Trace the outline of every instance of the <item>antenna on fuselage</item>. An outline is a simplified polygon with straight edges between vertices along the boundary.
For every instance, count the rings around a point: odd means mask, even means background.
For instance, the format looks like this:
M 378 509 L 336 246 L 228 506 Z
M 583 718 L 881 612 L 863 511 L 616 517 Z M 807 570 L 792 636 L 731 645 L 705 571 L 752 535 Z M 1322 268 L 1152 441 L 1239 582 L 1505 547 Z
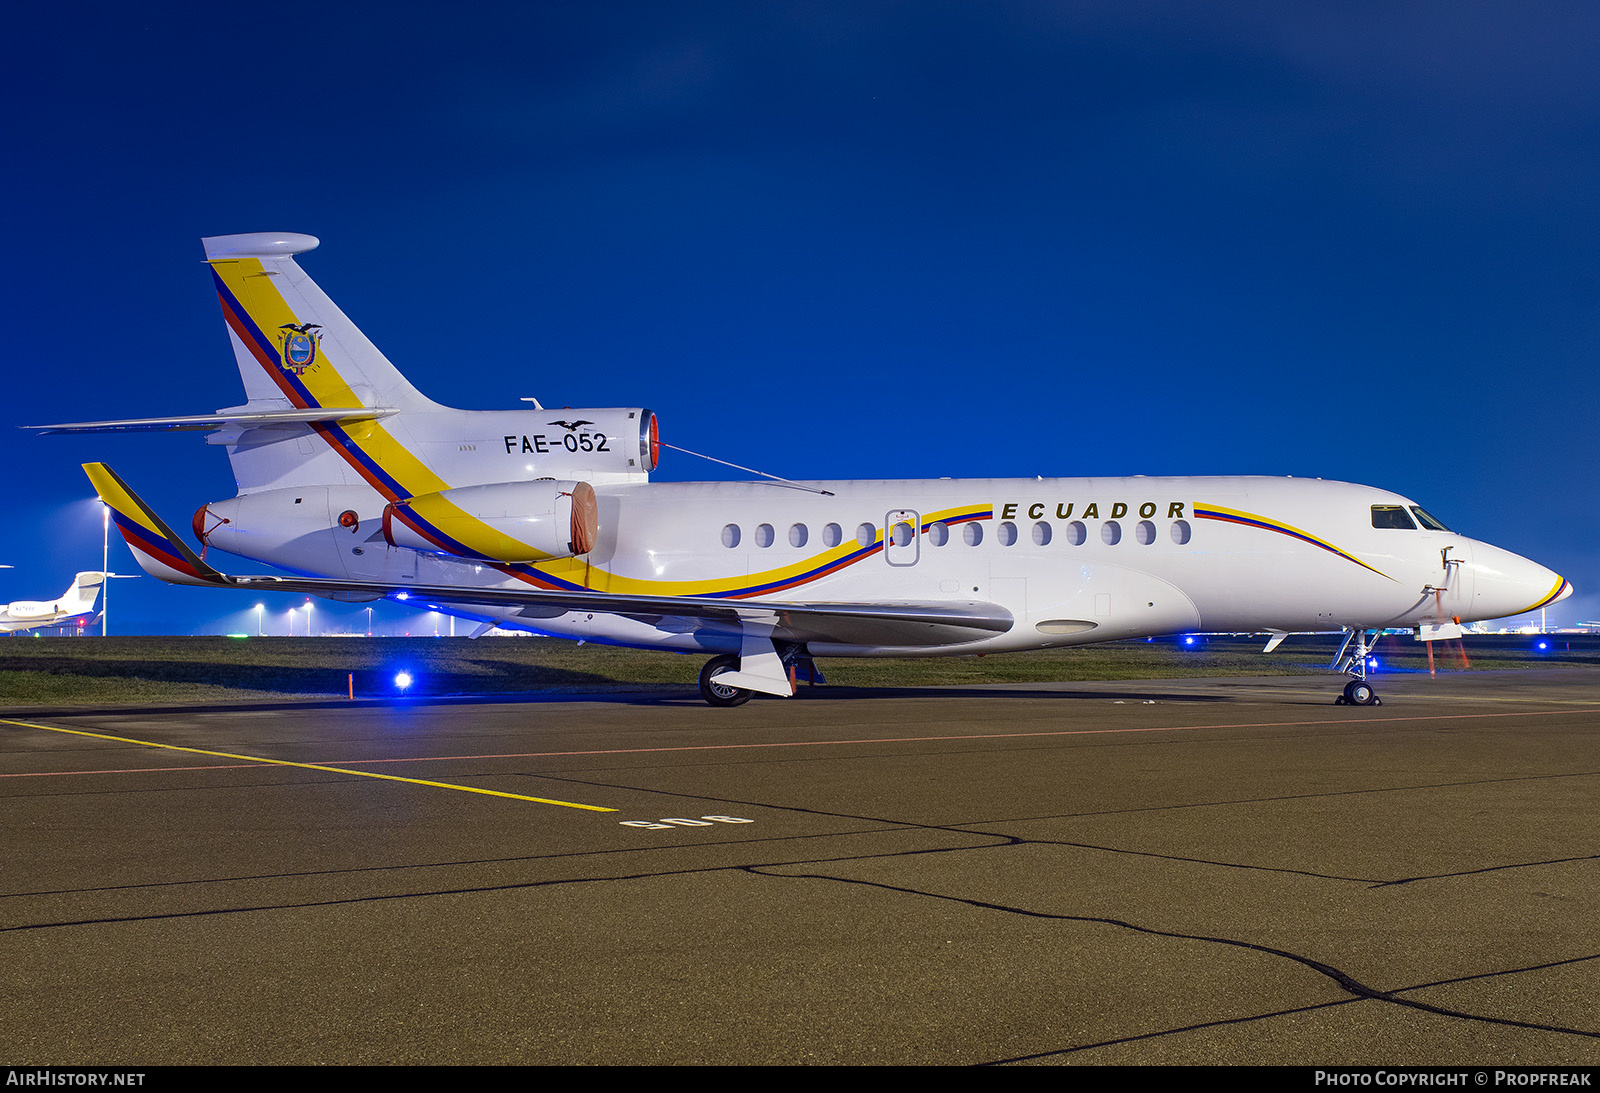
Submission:
M 733 463 L 663 442 L 659 442 L 659 446 L 677 451 L 749 473 L 770 479 L 793 488 L 826 496 L 835 496 L 831 491 L 805 485 L 785 478 Z

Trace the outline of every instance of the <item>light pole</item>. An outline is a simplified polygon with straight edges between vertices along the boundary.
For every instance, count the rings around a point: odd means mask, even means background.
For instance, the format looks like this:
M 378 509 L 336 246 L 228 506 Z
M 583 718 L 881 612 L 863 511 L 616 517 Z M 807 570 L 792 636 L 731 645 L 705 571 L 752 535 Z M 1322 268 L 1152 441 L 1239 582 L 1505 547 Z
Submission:
M 307 622 L 307 638 L 313 636 L 312 625 L 312 602 L 309 598 L 305 603 L 305 607 Z
M 103 500 L 97 497 L 102 506 L 103 526 L 102 588 L 101 592 L 102 638 L 108 635 L 108 604 L 109 582 L 110 577 L 108 571 L 110 508 Z
M 370 606 L 365 609 L 368 617 L 366 630 L 368 638 L 372 636 L 372 614 L 373 608 Z
M 257 615 L 258 627 L 258 637 L 263 636 L 263 628 L 264 604 L 258 603 L 255 607 L 255 611 Z

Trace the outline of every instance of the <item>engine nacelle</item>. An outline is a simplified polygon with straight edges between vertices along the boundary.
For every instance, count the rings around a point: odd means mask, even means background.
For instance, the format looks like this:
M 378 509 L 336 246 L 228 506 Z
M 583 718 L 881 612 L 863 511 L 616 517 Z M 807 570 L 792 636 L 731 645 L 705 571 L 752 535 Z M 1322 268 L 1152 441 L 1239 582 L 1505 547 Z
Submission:
M 387 505 L 382 516 L 383 537 L 392 546 L 502 562 L 532 562 L 583 555 L 593 549 L 599 532 L 594 489 L 586 482 L 537 480 L 459 487 L 421 495 Z
M 60 604 L 34 601 L 15 601 L 4 608 L 4 612 L 10 619 L 26 621 L 56 617 L 61 613 Z
M 383 498 L 367 486 L 298 486 L 254 492 L 201 506 L 193 515 L 191 528 L 201 545 L 297 570 L 328 563 L 327 550 L 343 551 L 361 545 L 373 532 Z
M 659 427 L 655 414 L 643 408 L 566 408 L 560 410 L 475 412 L 471 420 L 475 431 L 465 438 L 479 455 L 473 466 L 496 466 L 504 477 L 495 481 L 513 481 L 524 472 L 561 479 L 608 482 L 635 480 L 656 469 L 659 459 Z M 462 437 L 440 437 L 438 455 L 442 466 L 455 458 Z

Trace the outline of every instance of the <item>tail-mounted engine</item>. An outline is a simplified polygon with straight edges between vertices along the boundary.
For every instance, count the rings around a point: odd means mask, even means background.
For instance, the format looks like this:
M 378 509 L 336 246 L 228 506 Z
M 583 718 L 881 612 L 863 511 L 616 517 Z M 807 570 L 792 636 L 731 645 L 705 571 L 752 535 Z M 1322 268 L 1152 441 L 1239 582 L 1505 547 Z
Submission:
M 594 489 L 587 482 L 538 480 L 460 487 L 417 496 L 387 505 L 382 516 L 383 537 L 392 546 L 501 562 L 531 562 L 584 555 L 593 549 L 599 532 Z
M 500 431 L 493 439 L 475 436 L 476 451 L 494 451 L 494 466 L 507 482 L 529 472 L 552 477 L 592 479 L 603 482 L 635 479 L 654 470 L 659 462 L 659 427 L 655 414 L 643 408 L 566 409 L 541 411 L 485 412 L 473 419 L 486 431 L 491 424 Z M 479 463 L 485 470 L 492 464 Z

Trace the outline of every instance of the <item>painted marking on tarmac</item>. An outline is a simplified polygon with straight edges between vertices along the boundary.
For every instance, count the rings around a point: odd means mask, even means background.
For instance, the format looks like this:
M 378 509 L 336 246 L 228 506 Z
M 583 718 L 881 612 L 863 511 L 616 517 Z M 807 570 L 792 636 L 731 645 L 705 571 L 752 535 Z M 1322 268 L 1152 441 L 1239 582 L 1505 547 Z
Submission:
M 243 762 L 226 764 L 188 765 L 169 767 L 143 768 L 108 768 L 54 771 L 35 771 L 0 773 L 0 778 L 19 778 L 113 774 L 151 773 L 246 769 L 251 765 Z
M 0 719 L 1 724 L 200 755 L 245 761 L 251 763 L 307 769 L 453 790 L 597 812 L 616 812 L 613 808 L 556 800 L 449 783 L 389 775 L 328 765 L 290 761 L 200 749 L 6 719 Z
M 1524 711 L 1372 717 L 1348 717 L 1304 720 L 1037 731 L 924 736 L 694 745 L 466 755 L 448 755 L 332 760 L 340 766 L 294 763 L 156 744 L 148 745 L 217 756 L 381 778 L 389 776 L 347 769 L 351 766 L 391 763 L 414 763 L 644 754 L 682 752 L 817 747 L 880 744 L 1040 738 L 1230 729 L 1384 724 L 1388 723 L 1557 716 L 1600 712 L 1600 706 L 1588 706 Z M 239 768 L 220 766 L 164 768 L 134 768 L 129 770 L 36 772 L 0 774 L 0 778 L 113 773 L 130 773 Z M 598 811 L 616 810 L 411 779 L 395 779 Z M 89 736 L 100 735 L 65 729 L 51 730 Z M 0 723 L 50 728 L 2 719 Z M 109 740 L 126 740 L 120 737 L 102 736 Z
M 964 741 L 1084 736 L 1225 729 L 1355 725 L 1444 720 L 1554 716 L 1600 712 L 1600 705 L 1578 708 L 1462 714 L 1413 715 L 1397 717 L 1352 717 L 1306 720 L 1060 730 L 922 736 L 674 746 L 449 756 L 408 757 L 339 761 L 353 763 L 424 762 L 524 758 L 545 758 L 706 751 L 818 747 L 850 745 Z

